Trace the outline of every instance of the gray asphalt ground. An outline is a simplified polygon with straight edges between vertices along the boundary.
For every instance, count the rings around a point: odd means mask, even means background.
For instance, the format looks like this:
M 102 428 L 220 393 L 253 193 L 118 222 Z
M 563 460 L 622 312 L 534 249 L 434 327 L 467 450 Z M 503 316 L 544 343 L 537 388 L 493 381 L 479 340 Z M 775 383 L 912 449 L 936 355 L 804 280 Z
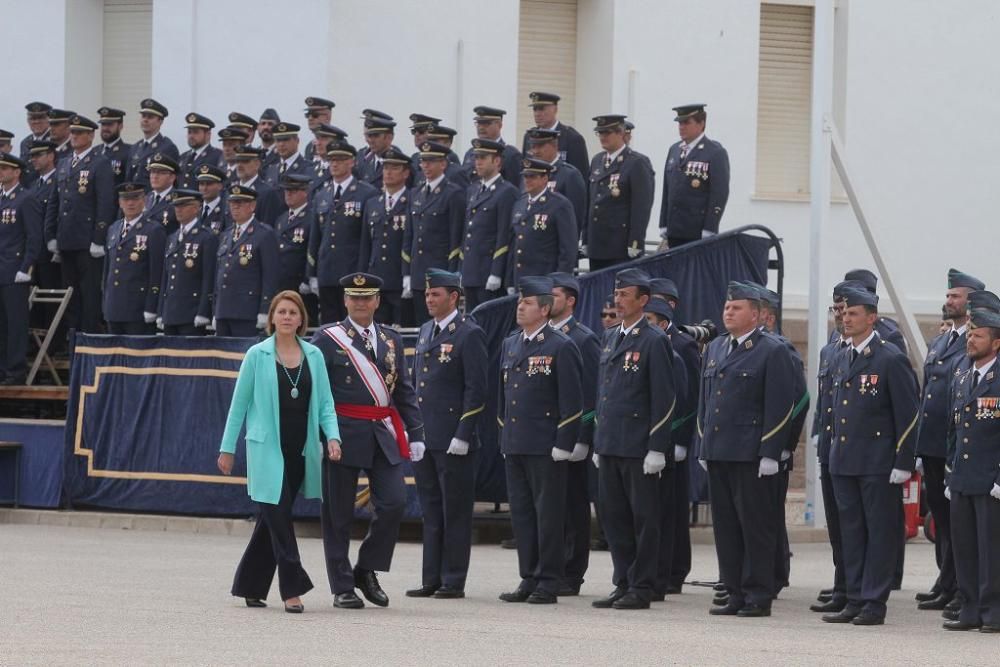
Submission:
M 833 573 L 826 544 L 794 544 L 792 586 L 776 601 L 770 619 L 744 619 L 708 616 L 712 590 L 693 586 L 646 611 L 592 610 L 590 601 L 610 590 L 610 558 L 607 552 L 595 552 L 581 598 L 565 598 L 552 607 L 501 603 L 496 595 L 517 585 L 516 553 L 491 545 L 474 546 L 466 600 L 406 599 L 404 590 L 420 582 L 420 545 L 400 544 L 392 572 L 380 578 L 392 602 L 387 610 L 369 606 L 360 611 L 333 610 L 326 580 L 320 539 L 301 539 L 302 558 L 317 588 L 304 597 L 305 615 L 284 614 L 275 582 L 267 609 L 249 609 L 228 593 L 232 575 L 246 541 L 244 537 L 199 534 L 0 524 L 0 665 L 224 664 L 481 665 L 602 665 L 647 664 L 718 665 L 762 664 L 941 665 L 996 665 L 1000 660 L 1000 639 L 995 635 L 944 632 L 938 612 L 917 612 L 912 596 L 933 582 L 933 546 L 922 541 L 908 545 L 904 590 L 893 594 L 885 627 L 859 627 L 823 624 L 808 608 L 819 589 L 829 585 Z M 714 546 L 696 545 L 691 579 L 712 579 L 716 573 Z

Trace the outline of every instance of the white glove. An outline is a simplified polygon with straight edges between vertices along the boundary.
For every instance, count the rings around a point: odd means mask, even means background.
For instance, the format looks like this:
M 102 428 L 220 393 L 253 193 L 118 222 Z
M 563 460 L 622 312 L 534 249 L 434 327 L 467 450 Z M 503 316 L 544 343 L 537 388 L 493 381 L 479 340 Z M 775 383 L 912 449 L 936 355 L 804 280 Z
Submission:
M 143 315 L 145 323 L 150 324 L 156 322 L 157 317 L 158 316 L 154 313 L 149 312 L 144 310 Z
M 951 499 L 951 494 L 950 487 L 946 486 L 943 494 L 946 499 L 950 501 Z M 995 491 L 996 491 L 997 487 L 998 486 L 994 485 L 994 490 L 990 492 L 993 496 Z
M 780 455 L 780 461 L 785 461 L 792 457 L 792 452 L 788 450 L 782 450 L 781 454 Z
M 584 461 L 587 457 L 590 449 L 589 445 L 582 443 L 576 443 L 572 452 L 569 457 L 569 461 L 574 462 Z
M 208 328 L 213 331 L 217 330 L 216 329 L 216 319 L 214 316 L 211 320 L 210 325 Z
M 51 239 L 47 244 L 47 248 L 49 252 L 54 254 L 58 252 L 58 245 L 56 239 Z
M 921 457 L 917 457 L 915 463 L 915 470 L 921 474 L 925 473 L 924 472 L 923 462 Z
M 310 285 L 306 282 L 302 282 L 298 287 L 298 292 L 303 295 L 308 295 L 312 293 Z
M 257 315 L 256 326 L 257 329 L 266 329 L 268 317 L 266 313 L 261 313 Z
M 902 470 L 893 468 L 889 480 L 891 484 L 902 484 L 906 482 L 911 478 L 912 474 L 910 471 Z
M 419 462 L 423 457 L 426 449 L 424 441 L 414 441 L 409 444 L 410 450 L 410 458 L 412 462 Z
M 600 455 L 595 452 L 595 453 L 592 454 L 591 459 L 595 467 L 599 469 L 600 465 Z
M 452 438 L 446 453 L 451 455 L 464 456 L 468 454 L 469 448 L 469 443 L 463 440 L 456 438 Z
M 717 233 L 707 230 L 703 230 L 702 233 L 702 239 L 707 238 L 715 235 Z
M 699 464 L 706 473 L 708 469 L 708 467 L 707 460 L 703 459 L 698 459 Z
M 1000 485 L 994 483 L 994 484 L 989 494 L 995 499 L 1000 500 Z
M 29 283 L 31 280 L 31 275 L 20 271 L 16 271 L 14 283 Z
M 553 460 L 557 462 L 570 460 L 572 453 L 565 450 L 561 449 L 557 447 L 553 447 L 551 451 L 551 456 Z
M 406 275 L 402 279 L 402 293 L 403 298 L 412 298 L 412 281 L 411 276 Z
M 319 291 L 318 278 L 313 277 L 309 279 L 308 286 L 310 291 L 315 295 L 319 296 Z
M 643 472 L 647 475 L 655 475 L 660 473 L 665 467 L 666 463 L 665 454 L 661 452 L 648 451 L 643 462 Z
M 214 329 L 214 325 L 210 319 L 206 317 L 200 316 L 196 316 L 194 320 L 194 327 L 206 327 L 210 324 L 213 324 Z
M 679 445 L 674 445 L 674 458 L 676 462 L 682 462 L 686 459 L 687 455 L 687 447 Z
M 506 291 L 508 296 L 512 296 L 516 294 L 518 292 L 517 291 L 516 287 L 512 286 L 508 286 Z
M 52 257 L 51 261 L 54 263 L 61 263 L 61 257 L 59 253 L 55 252 Z
M 486 283 L 485 288 L 488 291 L 495 291 L 500 289 L 502 282 L 501 277 L 494 275 L 489 275 Z
M 580 246 L 580 250 L 586 257 L 588 254 L 588 247 L 585 243 Z
M 638 257 L 642 254 L 643 250 L 637 247 L 636 248 L 630 247 L 627 249 L 628 257 L 630 258 L 634 258 Z
M 104 247 L 94 243 L 91 243 L 89 249 L 90 255 L 94 258 L 101 258 L 105 256 L 105 249 Z
M 814 446 L 818 446 L 818 434 L 816 435 L 811 436 L 811 441 L 813 445 Z
M 163 318 L 161 317 L 157 317 L 155 323 L 157 329 L 162 331 L 164 329 L 164 325 Z
M 779 464 L 776 460 L 766 457 L 762 457 L 759 464 L 758 477 L 772 476 L 778 473 L 779 469 Z

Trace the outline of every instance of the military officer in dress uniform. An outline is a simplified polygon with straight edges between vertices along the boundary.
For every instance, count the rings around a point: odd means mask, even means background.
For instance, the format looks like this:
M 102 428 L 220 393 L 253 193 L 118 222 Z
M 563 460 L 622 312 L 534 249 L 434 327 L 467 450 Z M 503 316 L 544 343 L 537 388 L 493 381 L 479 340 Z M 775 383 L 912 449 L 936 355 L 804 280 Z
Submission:
M 118 201 L 123 217 L 115 222 L 108 231 L 106 260 L 104 267 L 104 313 L 109 333 L 116 335 L 150 335 L 155 333 L 155 324 L 159 310 L 159 299 L 162 280 L 166 231 L 160 220 L 144 215 L 144 189 L 140 183 L 126 182 L 117 187 Z
M 332 178 L 329 172 L 329 164 L 326 157 L 329 145 L 332 141 L 346 141 L 348 136 L 347 132 L 333 125 L 323 124 L 314 129 L 315 138 L 313 142 L 314 148 L 312 167 L 313 178 L 310 188 L 310 198 Z
M 950 630 L 978 630 L 985 633 L 1000 633 L 1000 495 L 1000 367 L 996 361 L 1000 346 L 1000 314 L 994 311 L 975 309 L 971 314 L 966 346 L 969 363 L 954 380 L 949 434 L 952 445 L 949 452 L 950 474 L 946 490 L 950 500 L 952 540 L 961 606 L 957 619 L 944 622 L 944 628 Z
M 950 330 L 937 336 L 930 344 L 924 365 L 924 384 L 921 396 L 921 405 L 916 444 L 916 453 L 924 479 L 926 500 L 935 522 L 935 553 L 939 574 L 930 592 L 934 594 L 931 598 L 918 602 L 918 608 L 924 610 L 943 610 L 956 594 L 955 565 L 951 547 L 950 512 L 949 502 L 944 495 L 946 480 L 947 435 L 951 410 L 949 390 L 959 364 L 965 360 L 968 314 L 967 305 L 969 292 L 986 289 L 981 280 L 955 269 L 949 269 L 947 279 L 948 283 L 943 310 L 944 317 L 954 322 Z
M 46 209 L 45 238 L 49 252 L 60 255 L 63 285 L 75 288 L 67 317 L 67 326 L 88 333 L 98 333 L 100 328 L 102 267 L 109 227 L 115 218 L 117 206 L 113 173 L 107 160 L 97 155 L 93 148 L 94 133 L 98 124 L 82 116 L 74 116 L 71 123 L 72 156 L 58 163 L 56 175 L 56 192 L 55 205 Z
M 192 112 L 185 117 L 189 150 L 183 153 L 178 160 L 178 172 L 177 187 L 190 190 L 196 187 L 198 170 L 203 165 L 219 166 L 223 161 L 222 150 L 210 145 L 211 136 L 215 123 L 210 119 L 198 113 Z
M 897 323 L 891 318 L 880 316 L 875 325 L 875 330 L 881 338 L 894 345 L 905 354 L 907 350 L 906 343 Z M 876 293 L 878 279 L 872 271 L 865 269 L 854 269 L 845 273 L 844 281 L 855 281 L 864 289 L 873 294 Z M 839 337 L 836 332 L 832 332 L 829 340 L 832 342 Z
M 606 115 L 594 117 L 595 126 L 603 151 L 595 156 L 591 164 L 588 213 L 582 237 L 585 254 L 589 257 L 591 270 L 596 270 L 642 256 L 652 203 L 655 178 L 646 161 L 624 143 L 624 115 Z
M 43 224 L 41 203 L 32 191 L 21 184 L 22 172 L 28 165 L 14 154 L 0 152 L 0 312 L 3 316 L 0 326 L 0 385 L 23 385 L 26 378 L 26 357 L 28 344 L 29 310 L 28 302 L 34 265 L 43 249 Z
M 304 158 L 299 152 L 299 136 L 300 126 L 295 124 L 282 122 L 274 126 L 272 131 L 275 141 L 275 150 L 279 158 L 278 162 L 270 167 L 263 177 L 268 184 L 277 187 L 285 175 L 292 174 L 304 175 L 312 179 L 316 173 L 311 163 L 311 159 Z
M 77 115 L 75 111 L 53 108 L 48 112 L 50 139 L 57 144 L 56 152 L 57 164 L 73 152 L 70 140 L 70 121 Z
M 385 608 L 390 600 L 380 585 L 376 573 L 389 571 L 407 496 L 402 463 L 407 457 L 416 464 L 425 456 L 424 427 L 407 364 L 403 357 L 403 339 L 396 331 L 373 321 L 378 306 L 380 278 L 368 274 L 354 273 L 343 276 L 340 282 L 348 315 L 342 321 L 324 326 L 310 341 L 322 350 L 329 372 L 344 450 L 340 461 L 323 460 L 323 500 L 321 521 L 328 575 L 336 608 L 362 608 L 365 603 L 353 592 L 357 586 L 371 603 Z M 353 568 L 349 558 L 350 530 L 354 515 L 358 477 L 364 470 L 375 512 Z
M 414 147 L 418 150 L 411 155 L 411 162 L 413 171 L 416 175 L 420 173 L 420 148 L 424 142 L 429 140 L 427 133 L 437 126 L 442 120 L 442 119 L 424 114 L 414 113 L 409 115 L 409 119 L 412 123 L 410 130 L 413 139 Z
M 319 97 L 312 96 L 305 98 L 304 118 L 306 118 L 308 129 L 313 132 L 320 124 L 330 124 L 332 117 L 332 109 L 336 106 L 333 101 Z M 306 147 L 304 153 L 306 160 L 312 160 L 315 154 L 315 147 L 311 141 Z
M 648 609 L 656 587 L 661 526 L 661 500 L 660 475 L 672 462 L 671 426 L 677 407 L 672 352 L 669 340 L 660 329 L 649 325 L 643 311 L 650 298 L 649 276 L 639 269 L 626 269 L 615 276 L 615 307 L 622 319 L 621 325 L 604 331 L 598 375 L 593 460 L 599 471 L 599 501 L 602 523 L 612 556 L 614 589 L 610 594 L 591 603 L 597 608 Z
M 576 220 L 572 205 L 568 199 L 548 188 L 552 167 L 548 162 L 527 157 L 523 162 L 524 192 L 514 205 L 509 235 L 510 257 L 508 264 L 508 292 L 512 291 L 514 285 L 520 276 L 546 274 L 554 271 L 573 272 L 577 264 L 577 237 Z
M 790 423 L 795 401 L 793 360 L 784 344 L 760 330 L 760 294 L 753 286 L 731 281 L 722 318 L 729 335 L 713 340 L 704 354 L 697 426 L 700 439 L 699 461 L 708 471 L 715 540 L 721 578 L 729 595 L 728 604 L 709 610 L 711 615 L 769 616 L 775 591 L 775 557 L 778 536 L 776 514 L 779 462 L 783 450 L 787 447 Z
M 226 173 L 222 168 L 210 165 L 203 165 L 198 169 L 197 180 L 198 189 L 202 196 L 201 211 L 199 215 L 200 223 L 210 229 L 214 234 L 218 235 L 229 227 L 230 223 L 228 212 L 225 201 L 222 195 L 226 178 Z
M 503 117 L 507 114 L 505 110 L 486 106 L 478 106 L 473 109 L 475 115 L 474 120 L 478 138 L 499 142 L 504 146 L 501 173 L 506 181 L 513 184 L 519 184 L 521 180 L 521 153 L 513 146 L 506 144 L 502 138 Z M 462 169 L 468 177 L 470 184 L 476 182 L 478 178 L 475 172 L 474 154 L 470 148 L 465 154 L 462 164 Z
M 553 282 L 553 304 L 548 325 L 571 338 L 581 355 L 581 389 L 583 405 L 579 433 L 568 463 L 566 487 L 567 491 L 564 528 L 566 558 L 563 578 L 558 591 L 559 596 L 577 596 L 589 565 L 591 510 L 589 483 L 590 454 L 593 443 L 598 366 L 600 355 L 600 341 L 596 334 L 575 318 L 574 311 L 580 292 L 579 282 L 571 273 L 555 272 L 549 275 Z
M 845 292 L 844 335 L 852 340 L 834 375 L 830 469 L 839 513 L 847 587 L 847 605 L 840 613 L 822 616 L 825 622 L 880 626 L 885 621 L 886 607 L 902 542 L 899 538 L 901 485 L 910 479 L 915 463 L 915 448 L 918 402 L 915 378 L 904 354 L 878 336 L 874 329 L 878 316 L 876 294 L 847 287 Z
M 475 496 L 475 475 L 478 456 L 477 424 L 486 402 L 488 356 L 485 333 L 473 321 L 462 316 L 457 309 L 461 290 L 459 274 L 429 268 L 425 282 L 425 299 L 432 318 L 421 326 L 415 351 L 414 384 L 426 436 L 426 452 L 422 460 L 414 464 L 417 489 L 423 516 L 423 565 L 421 586 L 407 591 L 408 597 L 463 598 L 471 550 L 473 508 Z
M 221 129 L 218 133 L 222 146 L 223 160 L 224 164 L 220 165 L 225 171 L 226 176 L 225 181 L 226 186 L 238 181 L 236 152 L 239 147 L 247 144 L 251 133 L 243 127 L 231 126 Z
M 393 147 L 395 122 L 392 118 L 369 117 L 364 119 L 364 132 L 369 149 L 363 160 L 359 162 L 359 178 L 370 184 L 377 190 L 382 190 L 382 180 L 383 158 L 386 151 Z
M 177 230 L 177 222 L 171 202 L 172 194 L 176 181 L 179 168 L 177 163 L 166 155 L 160 153 L 156 153 L 149 158 L 147 169 L 149 180 L 149 192 L 146 196 L 145 207 L 145 217 L 149 220 L 157 222 L 166 229 L 167 236 Z
M 398 148 L 392 147 L 383 156 L 383 189 L 376 199 L 370 200 L 365 210 L 364 225 L 361 240 L 361 258 L 366 261 L 366 271 L 379 277 L 382 281 L 379 309 L 375 318 L 386 324 L 410 326 L 412 322 L 412 313 L 405 309 L 402 297 L 403 265 L 402 254 L 405 231 L 409 223 L 409 194 L 405 186 L 412 172 L 410 159 Z
M 146 98 L 140 102 L 140 127 L 144 138 L 132 146 L 126 171 L 125 180 L 132 182 L 139 182 L 145 186 L 149 185 L 148 164 L 150 159 L 153 155 L 158 153 L 175 161 L 179 159 L 179 152 L 173 141 L 159 132 L 164 120 L 168 115 L 168 109 L 154 99 Z
M 346 314 L 344 296 L 341 278 L 367 265 L 367 258 L 361 257 L 362 237 L 366 230 L 364 224 L 366 209 L 377 194 L 372 186 L 355 178 L 353 172 L 357 152 L 355 147 L 346 142 L 333 142 L 328 145 L 327 155 L 332 179 L 314 196 L 313 205 L 315 216 L 309 239 L 309 256 L 308 271 L 311 290 L 319 296 L 320 322 L 331 323 L 341 320 Z
M 14 136 L 12 132 L 6 130 L 0 129 L 0 152 L 4 153 L 11 154 L 12 144 Z
M 459 265 L 464 224 L 465 202 L 462 189 L 447 178 L 445 171 L 449 149 L 445 146 L 434 142 L 425 142 L 421 147 L 421 167 L 426 181 L 411 191 L 410 224 L 405 231 L 403 249 L 403 299 L 412 295 L 416 321 L 419 325 L 429 319 L 422 289 L 418 288 L 420 278 L 431 268 L 440 268 L 455 271 Z
M 205 335 L 212 316 L 212 298 L 219 240 L 217 234 L 198 216 L 203 204 L 203 195 L 197 190 L 176 189 L 171 199 L 179 225 L 178 231 L 171 234 L 167 240 L 160 292 L 158 323 L 166 335 L 200 336 Z
M 251 116 L 240 112 L 232 111 L 228 116 L 229 128 L 236 128 L 246 133 L 246 137 L 242 143 L 248 144 L 252 144 L 259 127 L 260 123 Z M 263 148 L 273 148 L 273 136 L 270 136 L 265 140 L 262 133 L 261 137 Z M 274 122 L 278 122 L 276 118 Z
M 52 109 L 51 105 L 38 101 L 34 101 L 25 105 L 29 133 L 21 139 L 19 156 L 24 161 L 30 161 L 30 149 L 33 141 L 46 141 L 50 139 L 48 112 Z M 29 164 L 22 174 L 22 185 L 31 186 L 38 175 L 33 166 Z
M 465 295 L 466 311 L 471 312 L 481 303 L 498 296 L 506 270 L 510 239 L 513 206 L 519 195 L 517 187 L 505 181 L 501 174 L 503 145 L 498 142 L 476 138 L 472 142 L 478 182 L 468 187 L 466 195 L 465 233 L 460 254 L 460 270 Z
M 43 222 L 49 217 L 49 209 L 56 206 L 56 183 L 55 144 L 47 140 L 33 142 L 28 150 L 35 176 L 30 190 L 40 203 Z M 43 247 L 35 263 L 34 282 L 42 289 L 58 289 L 62 287 L 61 269 L 54 255 L 45 247 L 43 230 Z M 32 316 L 32 326 L 36 328 L 47 328 L 51 322 L 57 309 L 53 303 L 45 307 L 36 309 Z M 58 348 L 61 344 L 58 338 L 52 343 Z M 22 173 L 22 185 L 25 180 Z
M 260 147 L 266 150 L 262 165 L 262 170 L 266 170 L 270 169 L 272 165 L 276 164 L 280 159 L 276 151 L 276 144 L 273 134 L 273 128 L 282 121 L 276 111 L 272 108 L 267 108 L 262 113 L 255 129 L 260 138 Z
M 729 195 L 730 168 L 728 154 L 721 144 L 705 136 L 706 113 L 704 104 L 691 104 L 673 108 L 681 140 L 670 147 L 665 164 L 659 226 L 661 238 L 672 248 L 718 233 L 721 220 Z
M 427 131 L 427 141 L 438 143 L 448 148 L 447 163 L 445 174 L 449 181 L 459 186 L 464 192 L 470 184 L 470 177 L 463 168 L 461 160 L 453 149 L 454 138 L 457 134 L 457 130 L 438 124 Z M 419 167 L 418 161 L 417 180 L 421 181 L 425 180 Z
M 265 224 L 273 227 L 275 221 L 283 211 L 285 207 L 283 199 L 278 190 L 262 179 L 259 172 L 263 155 L 262 149 L 248 145 L 242 145 L 237 148 L 234 155 L 236 162 L 236 174 L 239 185 L 246 189 L 253 189 L 256 193 L 256 207 L 254 215 L 257 220 Z
M 590 162 L 585 141 L 580 133 L 572 127 L 558 120 L 558 104 L 561 98 L 556 93 L 540 92 L 530 92 L 530 106 L 532 110 L 535 127 L 526 131 L 522 144 L 522 152 L 527 155 L 532 144 L 531 133 L 536 130 L 558 133 L 555 136 L 558 141 L 557 148 L 557 159 L 574 167 L 581 175 L 585 183 L 589 176 Z
M 515 590 L 500 594 L 501 601 L 555 604 L 562 584 L 566 557 L 564 534 L 568 463 L 577 446 L 583 409 L 581 356 L 577 347 L 568 336 L 548 326 L 553 300 L 553 280 L 542 276 L 524 276 L 518 284 L 519 298 L 516 318 L 519 329 L 503 341 L 497 419 L 500 429 L 500 448 L 504 455 L 511 517 L 517 546 L 520 583 Z
M 309 235 L 313 227 L 314 214 L 309 202 L 308 193 L 311 180 L 308 176 L 297 174 L 286 174 L 280 184 L 287 210 L 278 217 L 274 226 L 278 239 L 280 274 L 278 285 L 278 291 L 290 290 L 299 292 L 314 299 L 308 284 L 306 273 Z
M 124 141 L 121 137 L 124 121 L 125 111 L 105 106 L 97 110 L 100 128 L 101 146 L 97 148 L 97 153 L 108 160 L 114 173 L 116 186 L 124 182 L 132 146 Z
M 552 168 L 548 183 L 550 191 L 558 192 L 570 200 L 576 215 L 578 236 L 583 229 L 587 212 L 587 186 L 583 177 L 575 167 L 561 158 L 558 148 L 559 130 L 536 129 L 528 130 L 525 136 L 525 143 L 531 150 L 525 154 L 551 164 Z
M 254 215 L 257 193 L 251 188 L 236 184 L 229 187 L 227 198 L 233 225 L 222 234 L 218 250 L 213 295 L 213 321 L 217 336 L 252 337 L 265 328 L 270 301 L 277 292 L 279 273 L 277 238 L 272 228 L 258 221 Z

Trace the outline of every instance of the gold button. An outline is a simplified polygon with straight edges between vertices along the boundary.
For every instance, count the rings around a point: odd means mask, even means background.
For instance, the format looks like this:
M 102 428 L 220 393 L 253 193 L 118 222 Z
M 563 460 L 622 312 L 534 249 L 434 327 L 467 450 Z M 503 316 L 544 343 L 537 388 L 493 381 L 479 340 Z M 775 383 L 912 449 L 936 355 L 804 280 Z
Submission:
M 845 442 L 846 440 L 846 436 L 840 436 L 840 440 L 841 442 Z
M 842 401 L 843 405 L 847 405 L 848 403 L 848 401 L 846 399 Z

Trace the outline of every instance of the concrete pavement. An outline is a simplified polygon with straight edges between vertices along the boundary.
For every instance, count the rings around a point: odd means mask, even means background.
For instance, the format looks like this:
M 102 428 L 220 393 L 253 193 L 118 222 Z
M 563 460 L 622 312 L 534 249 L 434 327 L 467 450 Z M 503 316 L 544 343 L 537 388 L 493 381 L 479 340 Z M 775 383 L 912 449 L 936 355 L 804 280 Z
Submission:
M 474 546 L 466 600 L 409 600 L 402 591 L 419 583 L 420 545 L 409 543 L 398 546 L 394 571 L 380 578 L 392 601 L 388 609 L 336 610 L 331 607 L 319 539 L 300 540 L 303 561 L 317 588 L 304 597 L 305 615 L 284 614 L 274 585 L 267 609 L 249 609 L 228 594 L 232 574 L 247 539 L 243 536 L 30 525 L 0 524 L 0 665 L 123 664 L 372 664 L 376 665 L 613 664 L 880 664 L 995 664 L 1000 646 L 995 635 L 944 632 L 938 612 L 917 612 L 912 594 L 929 586 L 934 573 L 932 544 L 921 542 L 908 545 L 904 590 L 893 594 L 886 626 L 870 628 L 825 625 L 807 607 L 833 576 L 827 545 L 793 544 L 792 586 L 776 601 L 771 619 L 709 618 L 711 589 L 692 587 L 647 611 L 629 612 L 591 609 L 591 600 L 610 591 L 610 558 L 606 551 L 595 553 L 582 596 L 544 607 L 500 603 L 497 594 L 516 585 L 516 554 L 492 545 Z M 713 546 L 696 544 L 691 579 L 711 580 L 717 574 Z

